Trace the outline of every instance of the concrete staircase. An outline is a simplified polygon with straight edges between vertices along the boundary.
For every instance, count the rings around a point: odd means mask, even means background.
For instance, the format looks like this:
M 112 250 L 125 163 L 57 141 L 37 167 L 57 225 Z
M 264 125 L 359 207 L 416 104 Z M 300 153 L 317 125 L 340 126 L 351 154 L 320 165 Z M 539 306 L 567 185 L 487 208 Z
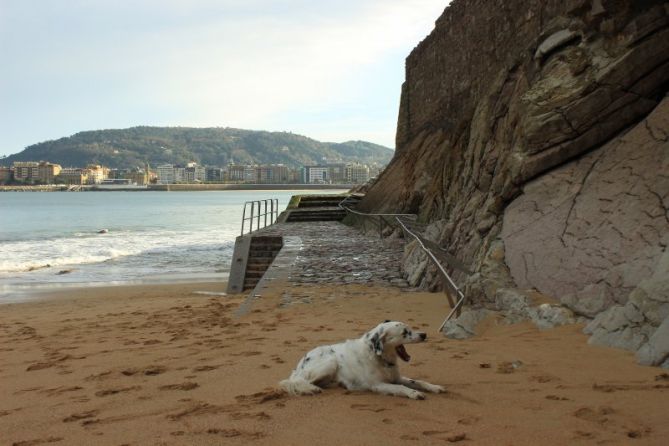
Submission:
M 291 208 L 287 209 L 284 221 L 289 222 L 331 221 L 341 221 L 346 216 L 346 212 L 337 205 L 345 198 L 340 195 L 310 195 L 308 196 L 301 196 L 296 206 Z M 360 198 L 349 198 L 348 205 L 354 205 Z
M 251 289 L 255 287 L 267 270 L 282 247 L 283 243 L 282 237 L 272 236 L 254 236 L 251 240 L 249 248 L 248 257 L 243 285 L 243 290 Z

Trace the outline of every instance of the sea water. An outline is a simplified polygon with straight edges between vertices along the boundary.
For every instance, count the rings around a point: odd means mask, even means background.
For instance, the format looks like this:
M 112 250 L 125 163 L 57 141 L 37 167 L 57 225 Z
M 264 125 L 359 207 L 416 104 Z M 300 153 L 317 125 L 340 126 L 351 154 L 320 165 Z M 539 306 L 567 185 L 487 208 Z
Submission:
M 207 281 L 227 280 L 235 239 L 240 233 L 243 208 L 246 201 L 277 198 L 280 211 L 284 210 L 292 195 L 303 193 L 340 193 L 344 191 L 273 191 L 121 192 L 0 192 L 0 302 L 13 301 L 39 290 L 50 290 L 57 287 L 144 283 Z

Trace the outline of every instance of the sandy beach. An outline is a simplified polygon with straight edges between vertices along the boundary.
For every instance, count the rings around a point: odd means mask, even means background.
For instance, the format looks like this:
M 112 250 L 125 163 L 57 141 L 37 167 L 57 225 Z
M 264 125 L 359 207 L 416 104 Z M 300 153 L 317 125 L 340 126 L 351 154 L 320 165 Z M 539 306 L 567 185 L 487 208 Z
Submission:
M 246 296 L 224 296 L 225 283 L 98 288 L 65 291 L 34 302 L 0 305 L 0 445 L 190 445 L 245 444 L 294 445 L 492 444 L 496 445 L 549 444 L 666 444 L 669 438 L 669 376 L 661 369 L 638 366 L 629 352 L 588 345 L 579 324 L 540 332 L 530 324 L 501 325 L 489 319 L 481 336 L 463 342 L 446 339 L 436 331 L 448 309 L 443 295 L 367 286 L 303 286 L 301 291 L 311 302 L 281 306 L 279 290 L 269 291 L 255 302 L 246 316 L 233 315 Z M 312 397 L 288 397 L 275 390 L 278 381 L 287 377 L 299 358 L 312 347 L 356 337 L 385 319 L 401 320 L 428 333 L 428 343 L 407 346 L 413 360 L 401 366 L 404 375 L 444 385 L 448 392 L 419 401 L 334 388 Z

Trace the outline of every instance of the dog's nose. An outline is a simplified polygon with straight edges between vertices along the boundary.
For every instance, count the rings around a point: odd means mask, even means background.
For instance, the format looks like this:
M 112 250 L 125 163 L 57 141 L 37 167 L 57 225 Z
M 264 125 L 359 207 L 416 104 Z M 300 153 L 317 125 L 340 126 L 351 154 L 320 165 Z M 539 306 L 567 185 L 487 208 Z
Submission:
M 420 334 L 420 339 L 424 341 L 425 339 L 426 341 L 427 335 L 426 333 L 420 333 L 419 336 Z

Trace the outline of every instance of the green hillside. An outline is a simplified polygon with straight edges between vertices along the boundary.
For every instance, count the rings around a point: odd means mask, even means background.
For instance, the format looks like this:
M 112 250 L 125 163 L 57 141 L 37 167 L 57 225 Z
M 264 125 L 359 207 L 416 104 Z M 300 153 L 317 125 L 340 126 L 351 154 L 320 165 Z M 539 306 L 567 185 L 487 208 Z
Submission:
M 148 162 L 152 166 L 164 163 L 181 164 L 194 161 L 202 165 L 222 166 L 232 161 L 239 164 L 283 164 L 294 167 L 327 162 L 358 162 L 370 165 L 386 165 L 394 154 L 392 150 L 382 146 L 362 141 L 354 141 L 342 143 L 323 143 L 294 133 L 255 131 L 227 128 L 143 127 L 134 127 L 127 129 L 101 130 L 80 132 L 72 136 L 31 145 L 21 152 L 0 160 L 0 164 L 9 165 L 15 161 L 33 161 L 46 160 L 67 167 L 80 167 L 90 164 L 100 164 L 113 168 L 123 168 L 141 166 Z

